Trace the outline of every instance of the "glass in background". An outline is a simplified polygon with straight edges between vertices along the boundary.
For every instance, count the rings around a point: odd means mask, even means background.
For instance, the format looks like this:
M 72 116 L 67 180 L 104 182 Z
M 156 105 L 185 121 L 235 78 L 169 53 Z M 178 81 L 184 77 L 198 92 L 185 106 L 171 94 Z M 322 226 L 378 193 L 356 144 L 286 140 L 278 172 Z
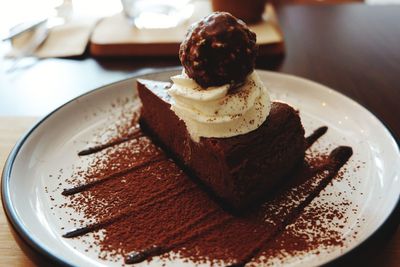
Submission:
M 138 28 L 169 28 L 177 26 L 189 18 L 193 12 L 193 6 L 190 4 L 190 0 L 121 0 L 124 12 L 132 24 Z

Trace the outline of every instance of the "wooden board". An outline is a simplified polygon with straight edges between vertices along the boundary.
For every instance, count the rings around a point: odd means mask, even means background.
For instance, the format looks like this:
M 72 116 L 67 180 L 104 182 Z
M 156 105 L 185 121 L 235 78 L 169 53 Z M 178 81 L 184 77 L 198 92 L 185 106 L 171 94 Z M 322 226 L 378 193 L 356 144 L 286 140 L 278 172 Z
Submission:
M 139 29 L 131 25 L 122 13 L 106 18 L 99 22 L 93 32 L 90 42 L 90 53 L 95 56 L 177 56 L 180 44 L 184 37 L 186 32 L 190 25 L 208 14 L 212 12 L 208 1 L 194 1 L 194 13 L 186 22 L 174 28 L 160 29 Z M 284 39 L 278 23 L 275 11 L 272 5 L 267 4 L 263 21 L 250 27 L 257 35 L 257 42 L 259 45 L 259 56 L 283 54 L 284 50 Z

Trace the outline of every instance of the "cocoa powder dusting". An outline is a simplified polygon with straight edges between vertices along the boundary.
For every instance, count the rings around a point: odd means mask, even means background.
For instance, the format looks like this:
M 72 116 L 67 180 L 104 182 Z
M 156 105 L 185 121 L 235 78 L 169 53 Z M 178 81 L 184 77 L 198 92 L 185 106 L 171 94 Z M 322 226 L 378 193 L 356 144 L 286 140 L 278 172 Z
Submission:
M 78 221 L 75 229 L 69 229 L 63 237 L 72 238 L 94 231 L 95 245 L 99 247 L 99 258 L 116 261 L 122 256 L 127 264 L 150 261 L 155 255 L 166 261 L 178 258 L 191 261 L 197 264 L 204 263 L 211 265 L 244 265 L 271 264 L 277 261 L 282 261 L 288 256 L 309 253 L 319 253 L 318 249 L 341 246 L 344 244 L 339 230 L 345 222 L 346 208 L 351 204 L 345 201 L 340 206 L 316 202 L 315 199 L 333 178 L 342 175 L 339 170 L 351 155 L 351 147 L 339 147 L 329 155 L 308 154 L 304 163 L 289 180 L 289 182 L 270 195 L 264 204 L 240 215 L 227 212 L 194 182 L 147 137 L 141 133 L 137 123 L 138 116 L 134 116 L 134 121 L 118 129 L 119 137 L 125 139 L 119 142 L 117 137 L 112 139 L 113 144 L 93 152 L 88 170 L 78 170 L 68 182 L 72 191 L 68 194 L 64 192 L 66 203 L 58 208 L 69 207 L 83 215 L 85 220 Z M 134 128 L 135 137 L 125 138 L 132 134 Z

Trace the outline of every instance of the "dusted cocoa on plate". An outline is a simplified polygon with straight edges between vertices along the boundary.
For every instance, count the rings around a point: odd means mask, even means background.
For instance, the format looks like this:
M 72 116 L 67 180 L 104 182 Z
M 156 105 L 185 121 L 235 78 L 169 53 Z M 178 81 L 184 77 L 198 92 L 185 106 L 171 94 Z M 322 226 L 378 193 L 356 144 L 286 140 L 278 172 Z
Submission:
M 80 156 L 95 155 L 87 171 L 79 171 L 85 182 L 72 181 L 72 186 L 61 193 L 71 201 L 66 206 L 82 213 L 87 221 L 79 220 L 79 226 L 64 233 L 63 238 L 75 238 L 91 234 L 94 239 L 89 247 L 97 244 L 100 259 L 118 261 L 123 257 L 125 264 L 137 264 L 157 258 L 166 264 L 181 260 L 190 264 L 227 265 L 237 266 L 267 264 L 286 255 L 296 256 L 300 253 L 318 253 L 320 247 L 344 246 L 341 233 L 330 226 L 343 227 L 345 209 L 329 204 L 315 205 L 315 199 L 333 179 L 343 174 L 343 167 L 352 155 L 352 148 L 343 146 L 337 147 L 327 154 L 304 152 L 326 133 L 328 127 L 320 127 L 306 138 L 298 111 L 285 102 L 271 101 L 269 92 L 254 68 L 255 38 L 245 24 L 226 13 L 214 13 L 193 26 L 182 45 L 180 56 L 184 67 L 181 73 L 170 78 L 172 82 L 137 80 L 137 87 L 142 107 L 124 127 L 118 127 L 120 135 L 103 144 L 78 152 Z M 221 56 L 213 68 L 220 71 L 214 72 L 207 65 L 213 52 Z M 209 45 L 203 52 L 202 43 Z M 343 207 L 350 205 L 344 201 Z M 200 65 L 191 59 L 199 60 Z

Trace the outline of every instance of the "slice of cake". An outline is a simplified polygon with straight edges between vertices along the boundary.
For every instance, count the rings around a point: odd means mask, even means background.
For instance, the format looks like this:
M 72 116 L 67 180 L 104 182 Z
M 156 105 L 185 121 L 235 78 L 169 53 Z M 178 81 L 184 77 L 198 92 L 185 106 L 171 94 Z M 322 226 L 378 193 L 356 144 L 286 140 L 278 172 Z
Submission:
M 255 34 L 248 30 L 244 23 L 227 13 L 217 12 L 207 17 L 192 27 L 181 46 L 180 57 L 184 70 L 181 75 L 174 76 L 171 83 L 143 80 L 138 80 L 138 93 L 143 105 L 140 118 L 141 126 L 180 164 L 226 203 L 237 209 L 242 209 L 265 198 L 271 189 L 283 181 L 304 158 L 306 144 L 303 129 L 298 112 L 285 103 L 271 102 L 266 88 L 254 70 L 254 63 L 256 55 Z
M 138 80 L 138 92 L 143 105 L 141 113 L 141 126 L 177 160 L 183 164 L 219 197 L 236 209 L 241 209 L 266 197 L 271 189 L 285 178 L 304 158 L 305 148 L 304 130 L 301 124 L 298 114 L 293 108 L 286 104 L 278 102 L 273 102 L 268 117 L 260 127 L 246 134 L 225 138 L 201 137 L 199 142 L 194 141 L 187 130 L 184 122 L 171 109 L 171 98 L 167 92 L 171 85 L 170 83 L 142 80 Z

